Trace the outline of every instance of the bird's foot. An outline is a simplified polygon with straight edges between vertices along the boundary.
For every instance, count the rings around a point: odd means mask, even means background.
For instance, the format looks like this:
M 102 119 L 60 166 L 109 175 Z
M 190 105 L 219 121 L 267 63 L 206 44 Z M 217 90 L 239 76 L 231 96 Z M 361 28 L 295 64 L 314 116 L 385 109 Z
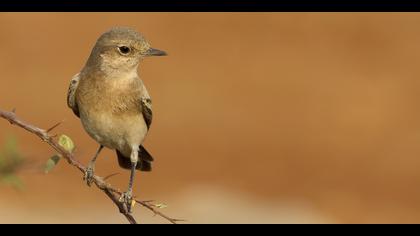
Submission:
M 86 169 L 83 179 L 89 187 L 90 187 L 93 182 L 94 173 L 94 169 L 92 165 L 89 165 Z
M 134 206 L 135 202 L 132 195 L 132 191 L 129 190 L 129 191 L 123 193 L 120 198 L 119 201 L 123 203 L 124 204 L 126 209 L 127 209 L 127 213 L 132 213 L 132 207 Z

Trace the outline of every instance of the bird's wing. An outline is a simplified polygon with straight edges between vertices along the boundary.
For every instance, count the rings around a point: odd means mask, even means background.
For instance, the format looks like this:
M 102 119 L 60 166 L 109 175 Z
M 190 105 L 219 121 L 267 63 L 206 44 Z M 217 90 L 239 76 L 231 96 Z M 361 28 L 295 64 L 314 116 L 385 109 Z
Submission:
M 80 79 L 79 73 L 78 73 L 71 79 L 68 91 L 67 97 L 67 101 L 68 107 L 69 107 L 73 110 L 74 114 L 78 117 L 80 117 L 79 112 L 78 106 L 76 102 L 75 93 L 77 89 Z
M 150 98 L 151 97 L 146 96 L 141 98 L 141 106 L 142 114 L 146 123 L 148 129 L 149 129 L 152 122 L 152 116 L 153 118 L 152 109 L 152 102 Z

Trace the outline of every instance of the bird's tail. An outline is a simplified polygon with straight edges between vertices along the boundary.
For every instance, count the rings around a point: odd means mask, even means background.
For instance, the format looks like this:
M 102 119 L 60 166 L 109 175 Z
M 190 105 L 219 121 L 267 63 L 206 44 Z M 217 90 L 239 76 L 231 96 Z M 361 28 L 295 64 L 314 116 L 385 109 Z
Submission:
M 138 155 L 139 159 L 136 168 L 137 170 L 141 171 L 150 172 L 152 168 L 151 163 L 154 159 L 153 158 L 147 150 L 141 145 L 139 148 L 139 152 Z M 131 169 L 131 162 L 129 157 L 125 157 L 122 153 L 117 150 L 116 152 L 118 157 L 118 162 L 120 166 L 121 167 L 125 169 Z

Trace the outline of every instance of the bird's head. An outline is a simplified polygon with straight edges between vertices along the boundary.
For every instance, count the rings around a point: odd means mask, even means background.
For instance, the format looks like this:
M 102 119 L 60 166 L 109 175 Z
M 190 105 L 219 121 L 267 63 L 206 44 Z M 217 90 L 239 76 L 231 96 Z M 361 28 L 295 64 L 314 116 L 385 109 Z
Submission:
M 163 56 L 168 55 L 164 51 L 152 48 L 145 38 L 139 32 L 127 27 L 114 27 L 100 36 L 93 49 L 87 63 L 93 66 L 99 66 L 101 70 L 112 71 L 118 71 L 122 72 L 127 71 L 136 70 L 139 63 L 143 58 L 153 56 Z

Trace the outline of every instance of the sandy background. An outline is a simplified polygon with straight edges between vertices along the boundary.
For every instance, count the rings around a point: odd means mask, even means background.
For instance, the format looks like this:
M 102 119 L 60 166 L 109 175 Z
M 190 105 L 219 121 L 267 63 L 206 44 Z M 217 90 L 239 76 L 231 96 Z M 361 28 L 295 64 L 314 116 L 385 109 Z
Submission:
M 194 223 L 420 223 L 420 68 L 420 14 L 372 13 L 173 13 L 1 13 L 0 18 L 0 109 L 10 110 L 15 107 L 19 116 L 45 128 L 64 119 L 63 124 L 54 132 L 67 134 L 76 141 L 78 158 L 86 164 L 98 147 L 84 131 L 79 121 L 66 106 L 66 94 L 70 78 L 82 68 L 97 37 L 108 28 L 118 25 L 131 26 L 142 32 L 154 47 L 167 51 L 171 56 L 147 59 L 140 67 L 140 73 L 152 96 L 154 104 L 154 121 L 145 145 L 156 159 L 153 172 L 137 175 L 135 193 L 142 199 L 154 199 L 170 206 L 163 212 Z M 22 193 L 0 184 L 0 223 L 126 223 L 102 192 L 83 186 L 81 174 L 63 162 L 49 175 L 28 171 L 18 173 L 27 186 Z M 42 164 L 54 151 L 33 136 L 0 120 L 0 144 L 10 135 L 17 136 L 23 153 L 30 159 Z M 102 176 L 117 172 L 122 173 L 110 180 L 119 188 L 126 188 L 129 173 L 119 169 L 113 152 L 106 150 L 98 160 L 97 171 Z M 164 223 L 143 209 L 137 207 L 136 216 L 146 223 Z

